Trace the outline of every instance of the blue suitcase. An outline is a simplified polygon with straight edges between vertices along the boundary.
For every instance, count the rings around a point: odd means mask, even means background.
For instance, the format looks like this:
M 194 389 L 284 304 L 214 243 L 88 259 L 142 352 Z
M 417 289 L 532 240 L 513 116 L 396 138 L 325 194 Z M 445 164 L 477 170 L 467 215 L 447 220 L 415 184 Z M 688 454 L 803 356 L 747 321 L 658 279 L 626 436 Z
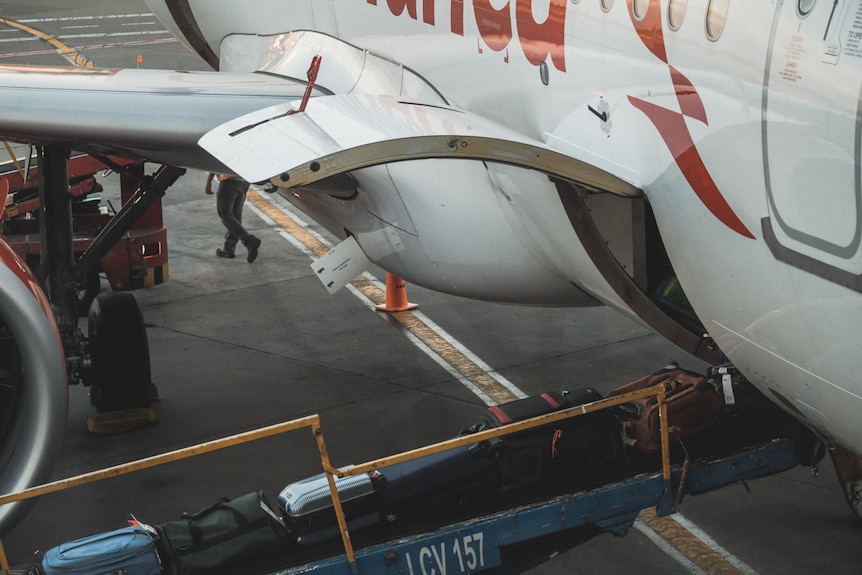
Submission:
M 141 526 L 131 526 L 125 528 L 103 533 L 62 544 L 47 551 L 42 560 L 42 566 L 46 575 L 160 575 L 161 568 L 154 538 Z

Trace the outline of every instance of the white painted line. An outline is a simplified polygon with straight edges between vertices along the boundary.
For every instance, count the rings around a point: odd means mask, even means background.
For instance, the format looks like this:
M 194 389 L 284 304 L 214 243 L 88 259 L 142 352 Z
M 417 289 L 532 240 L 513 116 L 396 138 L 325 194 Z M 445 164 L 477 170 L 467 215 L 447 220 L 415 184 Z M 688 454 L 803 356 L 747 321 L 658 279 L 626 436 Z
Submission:
M 485 362 L 460 342 L 420 311 L 414 309 L 413 315 L 430 328 L 433 332 L 466 357 L 501 386 L 520 399 L 529 396 Z M 399 330 L 412 342 L 478 397 L 488 406 L 496 405 L 495 401 L 435 351 L 426 345 L 409 330 L 399 324 Z M 294 221 L 325 246 L 331 248 L 333 243 L 313 230 L 309 226 L 290 204 L 275 194 L 262 193 L 258 194 Z M 316 257 L 304 244 L 287 232 L 279 233 L 293 245 L 311 257 Z M 363 301 L 372 310 L 376 305 L 354 286 L 348 284 L 349 291 Z M 385 293 L 384 283 L 368 272 L 362 275 Z M 253 205 L 249 203 L 253 210 L 257 214 L 269 225 L 280 228 L 276 223 Z
M 166 30 L 152 30 L 150 31 L 137 31 L 127 32 L 105 33 L 81 34 L 66 34 L 57 36 L 58 39 L 65 40 L 75 39 L 96 38 L 104 38 L 125 37 L 134 36 L 157 35 L 163 36 L 171 33 Z
M 695 524 L 689 520 L 679 512 L 667 516 L 699 539 L 711 549 L 738 570 L 745 575 L 758 575 L 758 572 L 750 566 L 729 552 L 720 545 L 711 537 Z
M 522 398 L 527 396 L 523 391 L 496 372 L 467 348 L 421 312 L 413 311 L 413 315 L 483 370 L 487 374 L 516 396 Z M 393 322 L 407 339 L 489 406 L 493 406 L 496 402 L 435 351 L 428 346 L 409 330 L 398 322 Z M 706 575 L 706 571 L 641 520 L 637 519 L 633 526 L 651 541 L 662 551 L 693 575 Z M 681 526 L 745 575 L 757 575 L 756 571 L 721 547 L 700 528 L 677 513 L 671 516 Z M 276 194 L 262 192 L 258 195 L 295 222 L 324 246 L 332 248 L 332 242 L 314 230 L 291 204 Z M 251 209 L 268 225 L 276 229 L 280 235 L 295 247 L 310 257 L 316 257 L 312 250 L 291 234 L 284 230 L 273 220 L 250 202 L 247 202 Z M 352 284 L 348 284 L 347 289 L 368 307 L 373 309 L 374 303 L 368 297 Z M 379 289 L 386 290 L 383 282 L 366 272 L 363 276 L 374 283 Z
M 448 373 L 453 378 L 458 381 L 474 394 L 489 407 L 497 404 L 494 400 L 456 369 L 445 359 L 419 339 L 415 334 L 398 322 L 392 322 L 395 327 L 412 343 Z M 357 288 L 353 284 L 349 284 L 345 287 L 370 309 L 374 309 L 376 304 Z M 376 282 L 376 278 L 367 273 L 363 276 Z
M 643 534 L 663 552 L 678 563 L 692 575 L 708 575 L 706 571 L 701 568 L 684 554 L 642 521 L 638 518 L 634 524 L 634 528 Z
M 154 18 L 154 13 L 133 13 L 131 14 L 97 15 L 87 16 L 53 17 L 40 18 L 22 19 L 17 21 L 21 23 L 31 24 L 32 23 L 46 23 L 61 22 L 76 21 L 99 20 L 114 20 L 119 19 L 144 18 Z

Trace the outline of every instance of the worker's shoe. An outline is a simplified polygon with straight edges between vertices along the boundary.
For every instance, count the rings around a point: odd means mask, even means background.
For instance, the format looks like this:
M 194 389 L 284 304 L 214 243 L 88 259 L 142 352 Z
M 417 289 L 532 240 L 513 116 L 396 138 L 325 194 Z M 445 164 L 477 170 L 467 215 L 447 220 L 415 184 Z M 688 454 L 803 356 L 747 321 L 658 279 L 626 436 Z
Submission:
M 251 236 L 247 241 L 245 245 L 248 250 L 247 260 L 249 263 L 254 262 L 258 255 L 258 250 L 261 244 L 261 240 L 255 236 Z
M 219 248 L 216 252 L 216 256 L 229 259 L 235 258 L 235 253 L 232 251 L 230 251 Z

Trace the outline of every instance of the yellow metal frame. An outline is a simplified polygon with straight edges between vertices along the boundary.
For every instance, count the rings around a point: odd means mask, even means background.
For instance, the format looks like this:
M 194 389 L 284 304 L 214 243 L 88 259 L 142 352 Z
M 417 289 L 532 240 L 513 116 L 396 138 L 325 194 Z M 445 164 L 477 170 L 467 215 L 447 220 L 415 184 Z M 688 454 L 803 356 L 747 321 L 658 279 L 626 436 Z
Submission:
M 25 500 L 149 468 L 304 428 L 310 428 L 318 445 L 322 466 L 327 478 L 348 562 L 355 566 L 355 556 L 340 498 L 336 489 L 335 478 L 359 475 L 374 470 L 479 442 L 614 407 L 634 400 L 656 396 L 660 409 L 663 479 L 668 483 L 671 478 L 666 396 L 677 387 L 678 382 L 667 382 L 649 388 L 578 406 L 496 428 L 483 431 L 353 466 L 340 470 L 331 465 L 318 415 L 313 415 L 150 457 L 30 488 L 19 492 L 0 496 L 0 506 L 11 503 Z M 11 570 L 0 540 L 0 566 L 4 575 L 11 575 Z

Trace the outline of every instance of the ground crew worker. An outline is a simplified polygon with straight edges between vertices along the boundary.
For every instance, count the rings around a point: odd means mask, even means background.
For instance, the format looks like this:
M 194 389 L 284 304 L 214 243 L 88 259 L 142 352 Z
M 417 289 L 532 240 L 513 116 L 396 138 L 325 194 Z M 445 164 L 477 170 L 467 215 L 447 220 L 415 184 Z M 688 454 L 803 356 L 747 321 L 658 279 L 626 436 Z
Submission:
M 249 188 L 249 182 L 237 176 L 227 175 L 218 175 L 217 202 L 217 211 L 220 218 L 227 231 L 224 238 L 224 247 L 216 250 L 216 255 L 225 258 L 234 258 L 237 243 L 241 242 L 248 249 L 247 262 L 253 262 L 257 258 L 261 240 L 246 231 L 242 224 L 242 214 L 247 192 Z M 207 178 L 205 190 L 207 194 L 212 194 L 212 182 L 217 174 L 210 173 Z

